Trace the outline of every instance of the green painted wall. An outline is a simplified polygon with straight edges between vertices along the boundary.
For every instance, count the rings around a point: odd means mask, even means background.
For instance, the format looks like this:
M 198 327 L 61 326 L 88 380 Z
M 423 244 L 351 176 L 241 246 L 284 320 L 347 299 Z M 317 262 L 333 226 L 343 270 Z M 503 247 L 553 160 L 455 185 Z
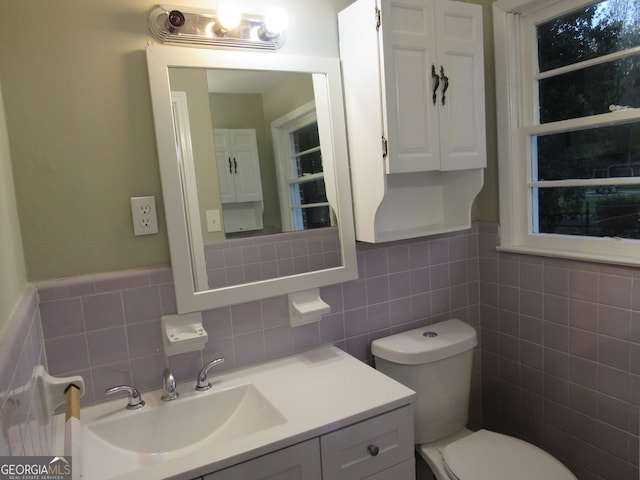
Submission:
M 2 16 L 22 21 L 5 22 L 0 32 L 0 69 L 16 195 L 28 280 L 33 281 L 170 263 L 144 49 L 153 39 L 147 28 L 148 13 L 157 4 L 144 0 L 64 0 L 56 2 L 4 0 Z M 350 0 L 283 0 L 278 4 L 288 11 L 290 19 L 286 45 L 278 53 L 338 56 L 336 13 L 349 4 Z M 495 110 L 493 106 L 493 66 L 491 52 L 491 0 L 476 0 L 485 6 L 485 27 L 487 51 L 487 103 L 489 158 L 485 188 L 478 198 L 474 215 L 479 220 L 497 220 L 497 170 L 495 158 Z M 158 207 L 160 232 L 157 236 L 134 237 L 132 228 L 129 197 L 155 194 Z M 263 0 L 242 0 L 247 11 L 264 12 Z M 183 4 L 203 8 L 211 3 L 203 0 L 189 0 Z

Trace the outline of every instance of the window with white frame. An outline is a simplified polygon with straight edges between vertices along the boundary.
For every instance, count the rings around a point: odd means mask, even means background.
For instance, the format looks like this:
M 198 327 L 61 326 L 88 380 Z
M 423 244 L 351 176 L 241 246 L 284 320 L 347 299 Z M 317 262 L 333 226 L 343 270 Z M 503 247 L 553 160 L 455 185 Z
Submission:
M 579 0 L 555 2 L 499 0 L 494 6 L 497 76 L 500 196 L 501 249 L 629 263 L 640 263 L 640 0 L 607 0 L 598 2 Z
M 311 102 L 272 122 L 272 128 L 277 166 L 281 208 L 281 215 L 284 231 L 297 231 L 330 226 L 334 223 L 325 188 L 324 175 L 317 119 L 314 102 Z

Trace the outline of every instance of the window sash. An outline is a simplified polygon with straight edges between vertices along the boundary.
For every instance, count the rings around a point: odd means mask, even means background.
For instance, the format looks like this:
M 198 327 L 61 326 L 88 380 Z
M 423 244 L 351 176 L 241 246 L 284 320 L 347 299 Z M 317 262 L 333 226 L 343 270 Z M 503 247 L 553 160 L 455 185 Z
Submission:
M 312 208 L 324 207 L 328 207 L 331 205 L 327 202 L 319 202 L 315 203 L 294 205 L 291 208 L 294 210 L 300 210 Z
M 532 0 L 499 0 L 493 4 L 494 40 L 497 72 L 496 79 L 500 206 L 500 237 L 498 250 L 518 253 L 640 266 L 640 242 L 632 240 L 595 237 L 534 233 L 534 208 L 532 189 L 540 185 L 532 181 L 532 136 L 632 122 L 640 119 L 640 109 L 623 110 L 540 125 L 537 121 L 537 72 L 537 43 L 534 25 L 554 18 L 572 10 L 596 3 L 592 0 L 555 0 L 543 2 Z M 636 178 L 598 179 L 597 184 L 616 183 L 636 183 Z M 528 37 L 531 43 L 528 49 L 523 49 L 523 39 Z M 624 55 L 630 55 L 635 52 L 625 51 Z
M 513 16 L 517 24 L 518 34 L 511 47 L 521 56 L 521 72 L 522 94 L 523 98 L 522 109 L 523 114 L 521 127 L 540 125 L 538 108 L 539 102 L 538 93 L 539 95 L 538 81 L 571 72 L 621 59 L 627 58 L 640 53 L 640 46 L 624 50 L 568 65 L 540 73 L 538 69 L 538 60 L 537 25 L 546 22 L 569 12 L 597 3 L 597 0 L 565 0 L 550 6 L 542 6 L 543 10 Z M 587 117 L 581 117 L 555 122 L 548 122 L 543 125 L 554 125 L 558 124 L 559 128 L 566 128 L 563 122 L 579 121 L 578 125 L 590 118 L 597 117 L 594 122 L 615 122 L 617 119 L 607 116 L 624 111 L 618 111 Z M 635 118 L 640 117 L 640 109 L 629 109 L 636 110 Z M 544 2 L 548 5 L 555 2 Z M 589 125 L 588 121 L 583 125 Z
M 324 179 L 324 173 L 318 173 L 314 174 L 310 174 L 298 177 L 296 177 L 288 179 L 288 184 L 290 185 L 294 185 L 315 181 L 320 179 Z
M 591 59 L 579 62 L 554 69 L 533 74 L 533 79 L 537 81 L 562 75 L 571 72 L 611 62 L 633 56 L 640 53 L 640 46 L 605 55 Z

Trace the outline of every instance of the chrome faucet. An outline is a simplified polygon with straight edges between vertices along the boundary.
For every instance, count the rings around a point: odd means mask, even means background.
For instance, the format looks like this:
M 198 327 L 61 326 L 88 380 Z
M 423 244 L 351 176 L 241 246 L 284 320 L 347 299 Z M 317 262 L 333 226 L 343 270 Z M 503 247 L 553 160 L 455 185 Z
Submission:
M 211 361 L 204 365 L 204 366 L 200 371 L 197 378 L 197 383 L 195 389 L 198 391 L 203 391 L 207 390 L 211 388 L 211 384 L 207 378 L 207 373 L 209 369 L 216 365 L 220 364 L 224 362 L 224 358 L 220 357 Z
M 176 382 L 172 369 L 168 368 L 164 370 L 162 381 L 162 393 L 161 400 L 166 401 L 176 400 L 179 396 L 176 386 Z
M 126 409 L 133 410 L 142 408 L 145 404 L 139 392 L 135 387 L 127 385 L 122 385 L 120 386 L 116 386 L 105 390 L 105 394 L 110 395 L 122 391 L 128 392 L 128 403 Z

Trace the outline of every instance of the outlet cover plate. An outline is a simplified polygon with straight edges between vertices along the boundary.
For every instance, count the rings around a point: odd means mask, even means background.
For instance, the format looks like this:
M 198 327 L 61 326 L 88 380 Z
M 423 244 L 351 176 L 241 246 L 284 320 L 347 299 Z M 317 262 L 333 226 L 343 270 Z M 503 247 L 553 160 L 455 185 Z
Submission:
M 158 234 L 158 226 L 155 199 L 155 196 L 144 196 L 142 197 L 131 197 L 131 207 L 134 232 L 135 236 L 153 234 Z
M 207 228 L 208 232 L 216 232 L 222 230 L 221 223 L 220 209 L 215 209 L 213 210 L 206 210 L 206 214 Z

